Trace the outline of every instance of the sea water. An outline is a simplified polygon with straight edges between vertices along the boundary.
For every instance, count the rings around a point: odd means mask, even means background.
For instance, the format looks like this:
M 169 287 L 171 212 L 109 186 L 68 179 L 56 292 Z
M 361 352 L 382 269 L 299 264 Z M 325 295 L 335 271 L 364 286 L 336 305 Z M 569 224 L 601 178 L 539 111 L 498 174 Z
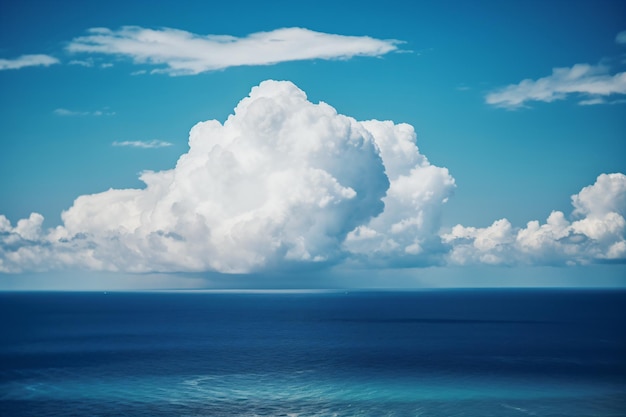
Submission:
M 626 291 L 553 290 L 438 290 L 397 292 L 379 291 L 140 293 L 62 293 L 58 292 L 0 293 L 0 416 L 450 416 L 626 416 Z

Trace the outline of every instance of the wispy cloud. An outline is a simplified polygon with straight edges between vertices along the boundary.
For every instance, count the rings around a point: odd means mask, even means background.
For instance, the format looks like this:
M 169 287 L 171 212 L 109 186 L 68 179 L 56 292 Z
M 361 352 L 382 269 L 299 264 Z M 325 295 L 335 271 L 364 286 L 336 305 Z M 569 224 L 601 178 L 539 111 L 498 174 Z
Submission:
M 48 55 L 40 54 L 35 54 L 31 55 L 23 55 L 17 58 L 13 59 L 0 59 L 0 70 L 20 69 L 21 68 L 33 66 L 48 66 L 59 63 L 58 59 Z
M 380 56 L 397 49 L 398 40 L 381 40 L 366 36 L 347 36 L 317 32 L 303 28 L 284 28 L 271 31 L 254 33 L 242 38 L 228 35 L 200 35 L 172 28 L 150 29 L 134 26 L 126 26 L 116 30 L 105 28 L 93 28 L 88 31 L 88 35 L 76 38 L 66 47 L 68 51 L 74 53 L 94 53 L 130 57 L 135 63 L 155 65 L 159 67 L 151 72 L 160 72 L 172 75 L 187 75 L 222 69 L 234 66 L 266 65 L 289 61 L 317 59 L 347 59 L 357 56 Z
M 616 43 L 623 45 L 626 45 L 626 29 L 625 31 L 621 31 L 621 32 L 617 34 L 616 39 L 615 38 Z
M 593 105 L 606 104 L 607 102 L 604 98 L 600 97 L 595 97 L 588 99 L 579 101 L 578 105 L 588 106 Z
M 621 72 L 611 75 L 608 68 L 601 65 L 577 64 L 570 68 L 555 68 L 550 76 L 544 77 L 536 80 L 526 79 L 517 84 L 512 84 L 487 94 L 486 103 L 499 107 L 510 109 L 516 109 L 525 106 L 527 102 L 535 101 L 550 102 L 563 99 L 572 95 L 581 95 L 585 98 L 578 103 L 583 105 L 598 104 L 606 102 L 605 98 L 609 96 L 626 94 L 626 72 Z
M 127 147 L 142 148 L 146 149 L 151 148 L 157 148 L 168 147 L 173 145 L 172 143 L 161 140 L 152 140 L 148 141 L 115 141 L 111 144 L 114 146 L 121 147 Z
M 99 110 L 95 111 L 76 111 L 63 108 L 58 108 L 53 111 L 54 115 L 63 116 L 110 116 L 115 115 L 115 112 Z
M 95 60 L 93 58 L 89 57 L 89 58 L 81 60 L 71 60 L 71 61 L 67 63 L 70 65 L 87 67 L 88 68 L 95 67 L 104 68 L 102 69 L 108 68 L 113 66 L 113 64 L 107 62 L 103 63 L 99 63 Z
M 67 64 L 72 65 L 87 67 L 93 67 L 94 65 L 94 61 L 91 59 L 88 59 L 84 60 L 72 60 Z

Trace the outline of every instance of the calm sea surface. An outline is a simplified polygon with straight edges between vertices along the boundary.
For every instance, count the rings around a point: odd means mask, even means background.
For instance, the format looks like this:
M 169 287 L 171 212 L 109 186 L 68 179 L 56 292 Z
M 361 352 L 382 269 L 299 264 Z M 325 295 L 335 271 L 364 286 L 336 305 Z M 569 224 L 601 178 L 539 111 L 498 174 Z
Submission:
M 0 293 L 0 416 L 477 416 L 626 416 L 626 291 L 573 290 L 438 290 L 406 292 L 214 293 Z

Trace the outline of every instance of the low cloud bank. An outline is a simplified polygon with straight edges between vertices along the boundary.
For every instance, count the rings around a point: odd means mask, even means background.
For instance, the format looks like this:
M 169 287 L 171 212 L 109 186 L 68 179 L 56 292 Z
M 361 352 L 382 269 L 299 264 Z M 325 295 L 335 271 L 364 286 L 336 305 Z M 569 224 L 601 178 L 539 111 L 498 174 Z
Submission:
M 537 220 L 528 222 L 525 228 L 514 228 L 507 219 L 499 219 L 487 228 L 465 227 L 461 225 L 455 226 L 451 232 L 443 235 L 443 240 L 452 248 L 448 258 L 451 264 L 537 265 L 565 265 L 588 264 L 596 262 L 626 262 L 626 222 L 624 218 L 626 211 L 626 175 L 619 173 L 600 175 L 594 184 L 583 188 L 579 193 L 572 196 L 573 212 L 571 221 L 560 211 L 553 211 L 543 225 Z
M 455 264 L 582 264 L 594 262 L 620 262 L 626 258 L 625 228 L 626 178 L 623 174 L 602 174 L 595 183 L 573 197 L 572 222 L 561 212 L 553 212 L 544 225 L 534 220 L 522 229 L 515 229 L 505 218 L 486 228 L 458 226 L 441 235 L 441 209 L 454 192 L 455 182 L 446 168 L 433 166 L 418 149 L 413 126 L 386 121 L 359 121 L 339 113 L 327 103 L 311 103 L 304 92 L 290 82 L 266 81 L 251 90 L 224 123 L 213 120 L 199 123 L 190 130 L 189 151 L 181 156 L 173 169 L 158 172 L 146 171 L 141 176 L 145 189 L 113 189 L 97 194 L 80 196 L 62 216 L 63 224 L 53 229 L 42 230 L 43 217 L 36 213 L 14 225 L 0 215 L 0 272 L 14 272 L 77 269 L 130 272 L 195 272 L 252 273 L 329 266 L 346 262 L 371 267 L 421 266 Z

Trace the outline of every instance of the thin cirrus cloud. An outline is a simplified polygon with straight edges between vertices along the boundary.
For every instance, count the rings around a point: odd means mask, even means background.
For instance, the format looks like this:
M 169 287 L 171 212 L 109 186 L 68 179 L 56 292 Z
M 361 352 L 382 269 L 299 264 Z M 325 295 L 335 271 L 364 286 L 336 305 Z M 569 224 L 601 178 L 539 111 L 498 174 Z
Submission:
M 144 148 L 142 149 L 161 148 L 166 147 L 173 146 L 173 144 L 169 142 L 161 140 L 155 140 L 143 141 L 115 141 L 111 144 L 114 146 L 119 147 Z
M 72 60 L 68 62 L 68 65 L 72 65 L 85 67 L 90 68 L 94 66 L 94 61 L 91 59 L 88 59 L 84 60 Z
M 347 36 L 317 32 L 303 28 L 285 28 L 264 32 L 257 32 L 244 37 L 238 37 L 227 35 L 200 35 L 172 28 L 152 29 L 135 26 L 126 26 L 116 30 L 105 28 L 90 28 L 87 35 L 75 38 L 67 45 L 67 50 L 72 53 L 103 54 L 130 58 L 136 63 L 157 66 L 152 72 L 160 72 L 172 75 L 189 75 L 236 66 L 266 65 L 289 61 L 317 59 L 347 59 L 357 56 L 380 56 L 396 50 L 401 42 L 397 40 L 383 40 L 365 36 Z
M 111 116 L 115 115 L 115 112 L 99 110 L 95 111 L 79 111 L 71 110 L 63 108 L 58 108 L 53 111 L 53 113 L 58 116 L 68 117 L 81 116 Z
M 19 69 L 26 67 L 39 66 L 48 66 L 56 64 L 60 62 L 57 58 L 48 55 L 42 54 L 33 54 L 29 55 L 23 55 L 17 58 L 13 59 L 0 59 L 0 70 L 4 70 Z
M 100 63 L 96 62 L 92 57 L 82 60 L 72 60 L 68 62 L 68 65 L 79 66 L 90 68 L 97 66 L 103 69 L 112 67 L 114 65 L 111 63 L 106 62 L 104 63 Z
M 249 273 L 337 265 L 384 267 L 484 264 L 565 265 L 626 261 L 626 176 L 620 173 L 600 175 L 595 182 L 572 197 L 573 211 L 569 217 L 555 210 L 543 224 L 533 220 L 523 228 L 514 228 L 507 219 L 500 219 L 484 229 L 459 225 L 442 234 L 440 220 L 443 207 L 455 190 L 455 181 L 446 168 L 432 165 L 417 147 L 413 126 L 389 121 L 359 121 L 339 113 L 327 103 L 311 103 L 304 92 L 290 82 L 266 81 L 253 88 L 223 124 L 214 119 L 196 124 L 190 131 L 188 152 L 182 155 L 174 168 L 158 172 L 146 171 L 140 177 L 146 186 L 141 189 L 112 189 L 96 194 L 79 196 L 71 207 L 62 213 L 63 225 L 43 230 L 43 216 L 35 213 L 13 225 L 0 214 L 0 273 L 78 269 L 131 272 L 196 272 Z
M 550 102 L 564 99 L 572 95 L 582 97 L 578 104 L 585 105 L 590 105 L 608 103 L 607 98 L 626 95 L 626 72 L 621 72 L 611 75 L 607 67 L 600 65 L 577 64 L 570 68 L 555 68 L 551 75 L 536 80 L 526 79 L 517 84 L 512 84 L 487 94 L 486 103 L 508 109 L 517 109 L 526 106 L 528 102 L 538 101 L 543 102 Z

